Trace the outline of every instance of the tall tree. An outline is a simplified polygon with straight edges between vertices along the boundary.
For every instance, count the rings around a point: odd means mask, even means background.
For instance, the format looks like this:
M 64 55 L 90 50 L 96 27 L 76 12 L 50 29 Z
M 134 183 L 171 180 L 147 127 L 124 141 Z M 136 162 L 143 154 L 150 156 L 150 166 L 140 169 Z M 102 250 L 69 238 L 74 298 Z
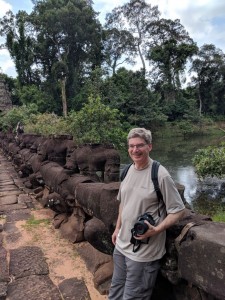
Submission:
M 39 83 L 49 94 L 49 98 L 57 102 L 61 97 L 63 111 L 63 115 L 67 116 L 68 99 L 72 99 L 79 92 L 79 88 L 83 81 L 83 79 L 92 69 L 101 64 L 101 26 L 97 18 L 97 13 L 93 10 L 91 1 L 81 0 L 33 0 L 34 8 L 30 15 L 21 11 L 15 16 L 10 12 L 0 20 L 0 34 L 6 36 L 6 41 L 5 46 L 9 51 L 15 63 L 18 76 L 21 86 L 28 84 Z
M 134 61 L 133 57 L 135 56 L 135 52 L 134 41 L 132 34 L 128 31 L 124 30 L 119 30 L 116 28 L 111 28 L 113 29 L 104 30 L 104 37 L 103 46 L 104 60 L 106 64 L 112 71 L 113 75 L 116 73 L 116 68 L 120 65 L 127 63 L 133 65 Z
M 107 29 L 116 29 L 120 31 L 125 30 L 129 32 L 132 36 L 131 40 L 136 51 L 136 55 L 138 55 L 140 59 L 142 64 L 143 73 L 145 76 L 146 70 L 146 66 L 145 57 L 147 53 L 146 45 L 147 45 L 146 41 L 151 38 L 151 34 L 150 30 L 151 26 L 155 21 L 159 19 L 160 14 L 157 6 L 152 6 L 144 1 L 146 0 L 132 0 L 122 6 L 119 6 L 113 9 L 112 13 L 107 14 L 106 19 L 106 23 L 105 25 Z
M 67 116 L 67 97 L 73 97 L 76 92 L 76 87 L 81 77 L 89 70 L 100 64 L 101 58 L 100 51 L 101 47 L 101 28 L 100 24 L 97 20 L 97 13 L 95 13 L 89 2 L 82 0 L 48 0 L 42 1 L 34 0 L 34 9 L 30 17 L 31 22 L 35 29 L 37 37 L 37 62 L 41 64 L 43 73 L 46 78 L 50 78 L 55 77 L 60 84 L 64 116 Z
M 199 100 L 199 113 L 212 114 L 219 114 L 223 115 L 225 112 L 225 55 L 222 50 L 217 48 L 212 44 L 204 44 L 199 50 L 198 54 L 194 60 L 191 67 L 190 71 L 196 74 L 192 78 L 192 84 L 196 86 L 196 88 Z
M 157 77 L 157 83 L 160 83 L 161 91 L 166 102 L 170 101 L 175 102 L 180 90 L 181 86 L 181 77 L 184 73 L 188 60 L 191 60 L 192 56 L 197 53 L 198 48 L 185 29 L 181 24 L 179 20 L 159 19 L 155 24 L 151 30 L 153 36 L 153 40 L 148 42 L 149 48 L 148 59 L 152 62 L 154 67 L 155 77 Z
M 27 84 L 33 84 L 39 82 L 38 77 L 39 79 L 37 68 L 35 68 L 34 43 L 35 43 L 31 26 L 30 26 L 28 18 L 28 14 L 24 11 L 19 11 L 15 16 L 10 10 L 0 21 L 0 35 L 6 37 L 6 42 L 1 46 L 7 48 L 13 61 L 14 61 L 16 70 L 18 74 L 18 80 L 21 87 Z

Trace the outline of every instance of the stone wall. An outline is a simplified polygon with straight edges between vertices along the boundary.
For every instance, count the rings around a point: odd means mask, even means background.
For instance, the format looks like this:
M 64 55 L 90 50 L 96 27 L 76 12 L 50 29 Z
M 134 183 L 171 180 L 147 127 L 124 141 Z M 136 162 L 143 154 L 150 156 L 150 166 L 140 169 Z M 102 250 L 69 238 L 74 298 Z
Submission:
M 7 110 L 12 108 L 12 105 L 11 96 L 8 89 L 7 85 L 6 85 L 4 80 L 0 75 L 0 112 L 2 112 L 7 111 Z
M 73 243 L 88 241 L 90 246 L 83 249 L 80 254 L 86 259 L 87 265 L 94 274 L 94 284 L 101 294 L 108 293 L 113 268 L 112 257 L 113 246 L 111 242 L 111 235 L 114 229 L 118 211 L 118 202 L 116 198 L 120 184 L 118 180 L 120 163 L 117 151 L 110 145 L 84 145 L 83 148 L 79 146 L 69 137 L 65 136 L 61 137 L 55 136 L 45 138 L 35 135 L 23 134 L 16 141 L 13 135 L 5 135 L 1 133 L 0 140 L 2 150 L 7 158 L 11 160 L 27 187 L 33 191 L 42 205 L 51 209 L 55 212 L 53 223 L 63 236 Z M 187 209 L 184 218 L 168 230 L 166 243 L 167 253 L 162 261 L 162 266 L 153 295 L 153 300 L 187 300 L 192 299 L 225 300 L 225 224 L 212 222 L 208 216 L 200 215 L 192 211 L 186 202 Z M 181 185 L 177 184 L 178 189 L 184 201 L 183 193 L 185 188 Z M 101 263 L 97 264 L 93 262 L 97 256 Z

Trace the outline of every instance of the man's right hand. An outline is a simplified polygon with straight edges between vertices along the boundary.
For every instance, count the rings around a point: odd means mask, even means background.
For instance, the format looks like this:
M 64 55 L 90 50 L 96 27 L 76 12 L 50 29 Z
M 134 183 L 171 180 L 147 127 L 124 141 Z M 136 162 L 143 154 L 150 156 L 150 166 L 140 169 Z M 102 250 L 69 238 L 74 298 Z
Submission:
M 119 229 L 116 228 L 113 233 L 112 236 L 112 242 L 115 246 L 116 243 L 116 241 L 119 231 Z

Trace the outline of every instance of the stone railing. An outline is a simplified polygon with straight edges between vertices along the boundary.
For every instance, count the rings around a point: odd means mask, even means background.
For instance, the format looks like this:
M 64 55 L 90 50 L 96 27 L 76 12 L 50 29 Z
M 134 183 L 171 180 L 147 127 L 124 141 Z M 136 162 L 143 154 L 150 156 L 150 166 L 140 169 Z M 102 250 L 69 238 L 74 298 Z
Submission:
M 73 243 L 88 241 L 90 246 L 87 252 L 95 249 L 98 253 L 99 264 L 97 269 L 93 270 L 95 287 L 104 295 L 109 289 L 113 266 L 112 259 L 113 246 L 111 242 L 111 235 L 114 229 L 118 211 L 118 202 L 116 198 L 120 184 L 119 180 L 120 164 L 120 155 L 112 145 L 89 145 L 77 146 L 70 136 L 56 136 L 44 137 L 32 134 L 23 134 L 16 139 L 13 135 L 0 134 L 0 140 L 3 153 L 11 160 L 27 188 L 32 189 L 37 199 L 42 205 L 55 211 L 54 226 L 61 232 L 63 237 L 67 238 Z M 225 224 L 212 222 L 209 217 L 194 213 L 187 204 L 186 213 L 184 218 L 168 230 L 166 243 L 167 253 L 162 261 L 162 267 L 156 285 L 152 299 L 163 300 L 175 300 L 204 299 L 221 300 L 225 299 Z M 177 183 L 177 187 L 185 203 L 183 193 L 185 188 Z M 89 253 L 83 254 L 87 261 L 94 257 Z

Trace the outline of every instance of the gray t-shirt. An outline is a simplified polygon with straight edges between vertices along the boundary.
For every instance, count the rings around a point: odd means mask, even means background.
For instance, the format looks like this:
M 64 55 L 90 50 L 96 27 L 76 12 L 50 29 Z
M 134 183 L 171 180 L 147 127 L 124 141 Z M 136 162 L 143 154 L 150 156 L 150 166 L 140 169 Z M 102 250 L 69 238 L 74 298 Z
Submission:
M 161 258 L 165 253 L 165 248 L 166 230 L 150 238 L 148 244 L 141 244 L 140 248 L 137 252 L 133 252 L 133 244 L 130 243 L 131 235 L 131 230 L 133 227 L 139 216 L 143 215 L 145 212 L 149 212 L 152 216 L 156 225 L 163 221 L 167 214 L 176 213 L 184 209 L 184 205 L 182 200 L 173 180 L 167 170 L 161 165 L 159 166 L 158 177 L 159 186 L 163 197 L 163 202 L 158 200 L 151 177 L 152 159 L 150 159 L 150 164 L 147 168 L 140 170 L 135 169 L 133 164 L 129 169 L 127 175 L 121 183 L 117 199 L 121 202 L 122 208 L 122 212 L 121 219 L 122 223 L 116 242 L 116 248 L 127 257 L 135 261 L 144 262 L 153 261 Z

